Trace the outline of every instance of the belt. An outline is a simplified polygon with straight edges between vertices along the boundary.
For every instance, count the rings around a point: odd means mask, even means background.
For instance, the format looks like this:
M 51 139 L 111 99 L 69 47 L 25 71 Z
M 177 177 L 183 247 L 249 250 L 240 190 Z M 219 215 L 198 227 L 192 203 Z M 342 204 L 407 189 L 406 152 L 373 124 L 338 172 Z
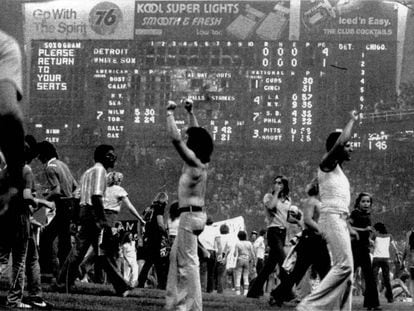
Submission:
M 339 217 L 341 219 L 345 220 L 349 219 L 349 213 L 345 212 L 337 211 L 321 211 L 320 214 L 324 214 L 335 215 Z
M 286 228 L 285 227 L 277 226 L 272 226 L 267 228 L 268 229 L 276 229 L 280 231 L 286 230 Z
M 181 213 L 186 212 L 198 212 L 203 211 L 203 207 L 199 206 L 186 206 L 185 207 L 181 207 L 177 210 Z

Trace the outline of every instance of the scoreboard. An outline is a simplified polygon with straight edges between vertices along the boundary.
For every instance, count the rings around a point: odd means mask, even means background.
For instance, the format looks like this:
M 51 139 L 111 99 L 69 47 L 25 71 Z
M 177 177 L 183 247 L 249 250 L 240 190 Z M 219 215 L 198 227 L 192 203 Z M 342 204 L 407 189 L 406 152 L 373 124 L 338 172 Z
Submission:
M 106 142 L 116 145 L 134 142 L 156 144 L 165 144 L 165 106 L 168 100 L 180 101 L 185 97 L 193 98 L 200 125 L 208 129 L 218 145 L 251 147 L 266 146 L 278 146 L 288 148 L 315 148 L 318 140 L 337 127 L 342 127 L 348 111 L 356 109 L 362 113 L 369 112 L 376 101 L 394 99 L 396 86 L 396 68 L 398 11 L 393 4 L 377 1 L 303 1 L 287 1 L 132 1 L 134 16 L 129 20 L 120 3 L 92 1 L 84 24 L 72 20 L 82 18 L 81 13 L 73 9 L 54 7 L 63 3 L 26 4 L 27 23 L 34 22 L 36 32 L 27 34 L 30 39 L 30 92 L 29 125 L 36 135 L 58 144 L 89 144 L 93 142 Z M 177 123 L 182 130 L 186 122 L 184 109 L 177 109 Z M 66 22 L 63 32 L 60 19 Z

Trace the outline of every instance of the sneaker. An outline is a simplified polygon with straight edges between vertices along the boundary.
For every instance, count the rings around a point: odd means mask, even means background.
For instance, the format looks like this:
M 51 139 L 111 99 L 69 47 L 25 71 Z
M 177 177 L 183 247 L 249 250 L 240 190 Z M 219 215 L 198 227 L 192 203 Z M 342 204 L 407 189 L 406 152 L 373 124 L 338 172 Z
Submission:
M 21 302 L 16 302 L 18 303 L 10 304 L 6 304 L 7 308 L 16 309 L 32 309 L 32 306 L 28 304 Z
M 120 297 L 128 297 L 130 295 L 132 288 L 130 287 L 126 288 L 123 292 L 117 292 L 117 295 Z
M 49 309 L 53 308 L 53 305 L 42 298 L 37 296 L 33 297 L 28 297 L 26 300 L 27 304 L 28 304 L 36 308 L 43 309 Z

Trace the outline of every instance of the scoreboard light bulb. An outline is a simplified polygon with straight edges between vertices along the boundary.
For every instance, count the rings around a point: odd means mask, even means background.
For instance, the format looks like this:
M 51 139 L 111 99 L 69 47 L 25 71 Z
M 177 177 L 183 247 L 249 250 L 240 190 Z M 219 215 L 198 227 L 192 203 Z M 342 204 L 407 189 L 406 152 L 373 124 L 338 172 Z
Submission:
M 64 127 L 67 128 L 68 128 L 68 124 L 65 124 Z
M 44 126 L 41 124 L 37 124 L 36 123 L 35 128 L 41 128 Z
M 80 124 L 77 124 L 77 128 L 80 128 Z

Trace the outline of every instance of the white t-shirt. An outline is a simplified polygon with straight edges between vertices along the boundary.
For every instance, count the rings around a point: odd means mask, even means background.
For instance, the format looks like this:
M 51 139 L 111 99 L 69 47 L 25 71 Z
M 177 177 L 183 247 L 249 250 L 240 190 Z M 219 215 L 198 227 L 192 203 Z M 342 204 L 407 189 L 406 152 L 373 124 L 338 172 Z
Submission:
M 107 187 L 105 192 L 104 203 L 104 209 L 106 210 L 110 210 L 119 213 L 121 208 L 122 203 L 122 199 L 128 196 L 128 194 L 125 190 L 125 189 L 118 185 L 112 185 L 114 186 Z
M 214 243 L 215 239 L 218 234 L 217 233 L 217 229 L 211 225 L 206 225 L 204 229 L 200 235 L 199 236 L 199 240 L 202 245 L 208 250 L 214 251 L 215 250 Z
M 217 237 L 216 242 L 216 251 L 218 255 L 227 254 L 234 245 L 233 246 L 231 235 L 229 234 L 221 234 Z
M 265 248 L 264 237 L 262 236 L 260 236 L 254 241 L 253 246 L 255 253 L 257 259 L 264 259 L 265 253 Z
M 386 237 L 378 237 L 378 235 L 375 239 L 374 244 L 373 258 L 390 258 L 390 254 L 389 249 L 391 240 L 390 236 Z

